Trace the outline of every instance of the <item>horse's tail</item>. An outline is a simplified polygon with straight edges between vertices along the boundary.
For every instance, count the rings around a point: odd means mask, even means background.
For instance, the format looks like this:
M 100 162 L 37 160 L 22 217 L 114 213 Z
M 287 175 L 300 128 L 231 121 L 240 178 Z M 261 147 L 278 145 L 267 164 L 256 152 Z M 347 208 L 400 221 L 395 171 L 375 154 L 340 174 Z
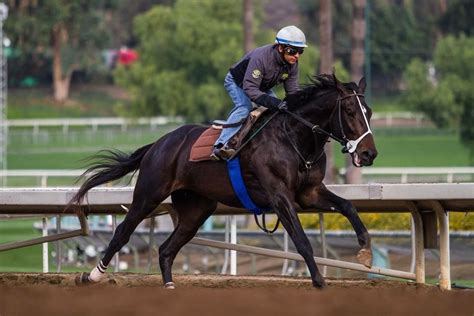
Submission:
M 91 159 L 98 159 L 98 161 L 92 164 L 80 177 L 81 179 L 89 174 L 92 174 L 82 185 L 79 190 L 70 201 L 67 207 L 73 204 L 81 204 L 84 197 L 89 190 L 99 185 L 115 180 L 119 179 L 131 172 L 139 169 L 140 163 L 145 155 L 153 144 L 151 143 L 140 148 L 131 154 L 128 154 L 118 150 L 104 150 L 91 157 Z

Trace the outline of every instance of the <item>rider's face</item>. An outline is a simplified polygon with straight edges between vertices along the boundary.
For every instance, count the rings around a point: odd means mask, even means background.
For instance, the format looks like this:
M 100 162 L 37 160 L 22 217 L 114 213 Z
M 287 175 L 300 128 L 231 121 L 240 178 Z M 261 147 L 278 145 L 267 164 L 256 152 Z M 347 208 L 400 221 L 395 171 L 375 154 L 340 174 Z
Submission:
M 301 54 L 303 54 L 304 49 L 299 47 L 286 46 L 280 48 L 280 52 L 282 52 L 285 60 L 288 64 L 295 64 L 298 60 Z

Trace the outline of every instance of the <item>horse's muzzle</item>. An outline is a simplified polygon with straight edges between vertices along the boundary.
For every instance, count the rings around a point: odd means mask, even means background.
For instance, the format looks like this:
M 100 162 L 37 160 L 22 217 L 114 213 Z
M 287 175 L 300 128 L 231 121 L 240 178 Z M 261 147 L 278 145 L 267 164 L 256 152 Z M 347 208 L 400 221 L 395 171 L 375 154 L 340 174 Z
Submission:
M 377 156 L 378 152 L 376 150 L 368 149 L 363 151 L 362 151 L 359 156 L 360 156 L 360 165 L 365 166 L 369 166 L 373 164 L 373 162 Z

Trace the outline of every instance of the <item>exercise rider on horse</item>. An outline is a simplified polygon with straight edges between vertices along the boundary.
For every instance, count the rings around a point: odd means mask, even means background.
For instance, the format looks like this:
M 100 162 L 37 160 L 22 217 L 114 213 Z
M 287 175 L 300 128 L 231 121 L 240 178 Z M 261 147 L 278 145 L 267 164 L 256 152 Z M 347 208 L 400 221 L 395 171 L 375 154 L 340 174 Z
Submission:
M 299 89 L 298 82 L 298 60 L 307 45 L 304 33 L 295 26 L 286 26 L 277 33 L 275 43 L 257 48 L 247 54 L 238 62 L 231 67 L 224 80 L 224 86 L 233 101 L 234 106 L 227 120 L 228 124 L 238 126 L 224 128 L 220 136 L 215 143 L 211 158 L 215 160 L 230 158 L 236 151 L 228 145 L 229 140 L 239 131 L 241 124 L 246 119 L 253 107 L 252 102 L 265 107 L 282 110 L 287 108 L 286 103 L 278 98 L 271 89 L 278 84 L 283 83 L 286 94 L 293 94 Z

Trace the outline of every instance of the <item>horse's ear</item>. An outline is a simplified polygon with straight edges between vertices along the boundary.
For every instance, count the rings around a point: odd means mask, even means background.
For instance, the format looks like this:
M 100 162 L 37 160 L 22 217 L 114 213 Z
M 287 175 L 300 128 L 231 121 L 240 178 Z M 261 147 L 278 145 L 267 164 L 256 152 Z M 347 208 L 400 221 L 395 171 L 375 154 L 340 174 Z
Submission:
M 333 78 L 336 88 L 340 93 L 340 94 L 344 95 L 350 93 L 344 86 L 337 78 L 335 74 L 335 69 L 333 69 L 333 75 L 332 73 Z
M 358 85 L 358 90 L 357 92 L 361 94 L 364 94 L 366 87 L 366 81 L 365 76 L 361 78 Z

